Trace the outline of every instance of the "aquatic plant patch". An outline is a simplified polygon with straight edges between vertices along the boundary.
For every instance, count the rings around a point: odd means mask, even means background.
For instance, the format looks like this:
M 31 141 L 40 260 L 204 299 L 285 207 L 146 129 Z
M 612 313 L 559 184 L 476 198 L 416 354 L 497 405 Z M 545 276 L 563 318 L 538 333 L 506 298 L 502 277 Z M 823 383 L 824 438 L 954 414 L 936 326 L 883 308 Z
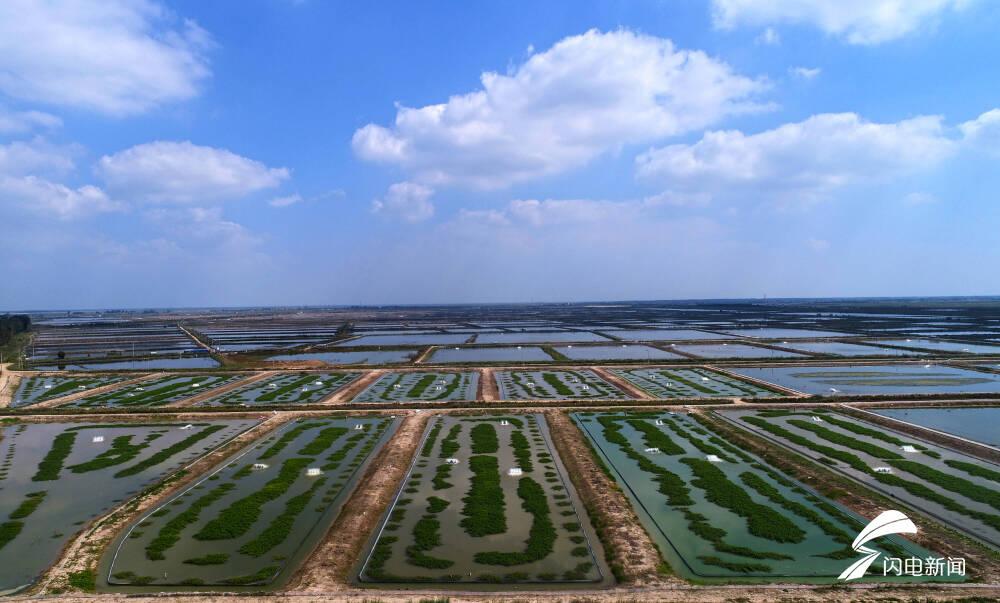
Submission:
M 540 371 L 495 371 L 495 376 L 501 399 L 629 399 L 628 394 L 609 383 L 590 370 L 558 370 Z

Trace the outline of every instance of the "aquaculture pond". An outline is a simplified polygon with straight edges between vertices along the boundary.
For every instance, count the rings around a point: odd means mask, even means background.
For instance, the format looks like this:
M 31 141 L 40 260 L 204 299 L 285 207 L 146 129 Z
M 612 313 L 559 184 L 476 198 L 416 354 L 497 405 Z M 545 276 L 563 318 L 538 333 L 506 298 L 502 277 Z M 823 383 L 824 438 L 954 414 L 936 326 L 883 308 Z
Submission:
M 78 399 L 63 405 L 63 407 L 141 407 L 160 406 L 180 401 L 243 378 L 246 375 L 228 374 L 226 375 L 184 375 L 166 376 L 131 384 L 102 393 Z
M 255 381 L 199 403 L 199 405 L 218 406 L 289 404 L 306 404 L 318 402 L 359 378 L 360 373 L 337 372 L 331 373 L 313 373 L 282 373 L 261 380 Z
M 372 365 L 402 363 L 411 361 L 418 352 L 414 350 L 369 350 L 365 351 L 341 352 L 323 352 L 276 355 L 265 359 L 269 361 L 309 361 L 314 360 L 335 365 L 344 365 L 359 364 Z
M 691 340 L 708 339 L 724 339 L 728 337 L 720 334 L 688 329 L 598 329 L 600 332 L 622 340 L 633 341 Z
M 803 357 L 803 354 L 750 345 L 729 343 L 703 344 L 679 345 L 675 349 L 698 357 L 718 359 L 727 358 L 778 358 Z
M 539 415 L 493 416 L 440 416 L 431 419 L 417 456 L 363 559 L 358 580 L 364 583 L 595 583 L 603 581 L 603 570 L 592 547 L 594 535 L 551 444 L 545 420 Z
M 528 332 L 506 333 L 485 333 L 477 335 L 475 344 L 502 344 L 535 343 L 582 342 L 589 342 L 610 341 L 605 337 L 591 332 L 581 331 L 556 331 L 552 332 Z
M 340 347 L 373 346 L 439 345 L 460 344 L 465 342 L 472 336 L 464 334 L 447 334 L 443 333 L 431 334 L 421 334 L 401 333 L 394 335 L 363 335 L 359 338 L 335 344 Z
M 639 369 L 609 369 L 615 374 L 623 378 L 656 398 L 744 397 L 768 397 L 779 395 L 777 392 L 756 384 L 737 379 L 728 375 L 700 367 L 695 368 L 673 369 L 645 368 Z
M 924 512 L 976 539 L 1000 548 L 1000 466 L 881 427 L 843 414 L 820 411 L 727 411 L 718 413 L 736 424 L 780 443 L 835 470 Z
M 831 582 L 859 556 L 850 546 L 856 535 L 868 521 L 816 493 L 755 457 L 727 443 L 708 426 L 687 415 L 667 413 L 587 413 L 571 415 L 628 497 L 645 528 L 676 572 L 684 578 L 707 581 L 780 580 L 790 578 L 807 582 Z M 927 557 L 930 553 L 895 536 L 878 540 L 874 547 L 893 555 Z M 882 580 L 880 567 L 872 566 Z
M 366 462 L 395 429 L 398 421 L 386 418 L 304 418 L 287 423 L 218 466 L 199 481 L 140 518 L 121 535 L 106 554 L 102 576 L 109 587 L 213 587 L 261 589 L 279 587 L 318 543 L 340 510 Z
M 62 548 L 84 525 L 168 474 L 234 437 L 253 425 L 254 421 L 228 420 L 199 421 L 190 424 L 165 420 L 161 422 L 71 423 L 32 423 L 10 424 L 0 427 L 0 544 L 0 593 L 15 591 L 27 586 L 58 558 Z
M 443 401 L 456 400 L 476 400 L 480 373 L 473 371 L 471 372 L 409 372 L 389 373 L 382 376 L 363 391 L 353 398 L 352 402 L 367 402 Z
M 552 348 L 558 353 L 572 360 L 649 360 L 680 359 L 684 356 L 642 344 L 616 344 L 603 346 L 559 346 Z
M 530 346 L 512 346 L 510 347 L 503 347 L 441 348 L 434 351 L 428 362 L 453 363 L 499 362 L 550 362 L 554 359 L 540 347 Z
M 944 393 L 1000 392 L 1000 375 L 940 365 L 908 364 L 887 364 L 881 365 L 772 367 L 754 368 L 732 368 L 732 372 L 773 383 L 808 394 L 830 395 L 849 394 Z
M 955 353 L 1000 355 L 1000 345 L 986 345 L 967 342 L 958 342 L 927 339 L 910 339 L 906 340 L 886 340 L 879 342 L 882 343 L 898 346 L 918 348 L 926 350 Z
M 844 342 L 828 341 L 824 342 L 794 342 L 780 345 L 789 349 L 840 356 L 919 356 L 925 354 L 924 352 L 914 351 Z
M 61 363 L 32 365 L 32 370 L 47 371 L 65 370 L 74 371 L 99 371 L 132 370 L 185 369 L 217 368 L 222 365 L 209 356 L 196 356 L 194 357 L 172 358 L 165 357 L 156 359 L 85 363 Z
M 1000 447 L 1000 407 L 965 407 L 903 408 L 881 409 L 875 410 L 877 414 L 911 423 L 996 447 Z
M 829 331 L 787 328 L 748 328 L 746 329 L 725 329 L 726 333 L 737 336 L 767 339 L 802 338 L 847 337 L 854 335 L 850 333 Z
M 544 399 L 626 399 L 631 397 L 590 370 L 567 371 L 553 370 L 551 371 L 498 371 L 494 373 L 501 399 L 527 399 L 531 400 Z
M 22 379 L 14 395 L 11 403 L 12 407 L 25 406 L 54 399 L 122 381 L 126 377 L 114 375 L 94 376 L 81 376 L 79 377 L 46 375 L 48 376 L 29 376 Z

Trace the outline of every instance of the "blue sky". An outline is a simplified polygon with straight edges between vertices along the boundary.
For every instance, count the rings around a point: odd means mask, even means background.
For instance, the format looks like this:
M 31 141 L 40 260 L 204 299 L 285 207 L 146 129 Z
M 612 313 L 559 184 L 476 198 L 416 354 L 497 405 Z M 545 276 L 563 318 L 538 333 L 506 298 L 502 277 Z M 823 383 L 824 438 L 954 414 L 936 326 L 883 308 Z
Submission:
M 435 303 L 734 297 L 997 294 L 1000 290 L 1000 213 L 995 196 L 1000 180 L 999 6 L 984 0 L 737 0 L 359 3 L 279 0 L 241 2 L 13 0 L 0 4 L 0 258 L 0 309 L 218 305 Z

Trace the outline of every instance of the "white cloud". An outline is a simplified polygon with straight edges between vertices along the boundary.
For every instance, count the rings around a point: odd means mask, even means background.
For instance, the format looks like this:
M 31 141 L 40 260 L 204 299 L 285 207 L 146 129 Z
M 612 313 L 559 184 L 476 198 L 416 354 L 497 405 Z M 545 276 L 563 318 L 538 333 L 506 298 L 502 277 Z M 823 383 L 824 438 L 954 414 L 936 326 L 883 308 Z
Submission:
M 50 217 L 65 220 L 82 217 L 96 213 L 114 211 L 122 209 L 122 205 L 110 199 L 105 192 L 95 186 L 87 185 L 75 189 L 34 176 L 22 177 L 0 177 L 0 197 L 5 202 L 15 204 L 21 208 Z
M 903 201 L 904 204 L 916 206 L 935 204 L 940 200 L 936 196 L 930 193 L 922 192 L 911 192 L 904 196 Z
M 755 40 L 755 43 L 768 46 L 775 46 L 780 45 L 780 37 L 776 30 L 768 26 Z
M 154 208 L 145 212 L 145 218 L 176 239 L 184 241 L 202 242 L 217 246 L 234 247 L 255 247 L 261 240 L 238 223 L 227 220 L 223 217 L 221 208 L 217 207 L 206 208 L 202 207 L 184 207 L 182 208 Z
M 788 70 L 794 76 L 802 79 L 811 80 L 821 74 L 821 68 L 793 67 Z
M 190 142 L 157 141 L 135 146 L 115 154 L 101 158 L 96 168 L 97 173 L 116 196 L 131 201 L 154 203 L 202 204 L 241 198 L 256 192 L 277 187 L 290 176 L 286 168 L 271 168 L 259 162 L 238 155 L 224 149 L 195 145 Z
M 426 220 L 434 215 L 434 207 L 430 200 L 433 193 L 432 189 L 417 183 L 409 182 L 399 182 L 391 185 L 382 199 L 377 199 L 372 202 L 372 212 L 379 214 L 397 218 L 409 222 L 417 222 Z
M 934 166 L 947 157 L 957 148 L 957 144 L 946 136 L 939 117 L 927 116 L 886 124 L 867 122 L 854 113 L 817 115 L 801 122 L 788 124 L 750 136 L 738 131 L 717 131 L 705 133 L 697 143 L 672 145 L 646 152 L 636 159 L 638 174 L 642 177 L 668 183 L 672 188 L 750 197 L 770 196 L 806 200 L 822 198 L 837 188 L 856 183 L 879 181 L 920 168 Z
M 974 120 L 967 121 L 959 125 L 965 143 L 972 147 L 990 154 L 1000 156 L 1000 109 L 993 109 L 982 114 Z
M 139 113 L 164 103 L 189 99 L 197 94 L 199 85 L 210 73 L 205 53 L 211 45 L 210 36 L 193 21 L 180 21 L 160 4 L 152 0 L 4 0 L 0 5 L 0 91 L 14 98 L 28 101 L 83 108 L 114 115 Z
M 739 26 L 766 26 L 782 23 L 811 25 L 830 35 L 840 37 L 852 44 L 872 45 L 900 38 L 930 25 L 945 12 L 962 8 L 975 0 L 725 0 L 712 0 L 713 23 L 720 29 L 729 29 Z
M 830 247 L 830 244 L 828 240 L 811 237 L 806 240 L 806 245 L 813 251 L 819 253 L 827 251 Z
M 49 129 L 61 126 L 63 122 L 57 117 L 47 113 L 32 110 L 28 111 L 12 111 L 0 105 L 0 134 L 8 135 L 13 134 L 21 134 L 38 129 Z
M 504 74 L 488 72 L 481 75 L 482 90 L 451 97 L 444 103 L 417 108 L 399 107 L 393 127 L 368 124 L 354 133 L 353 148 L 363 159 L 401 166 L 417 182 L 434 186 L 453 183 L 486 188 L 496 188 L 582 166 L 599 155 L 632 144 L 646 143 L 706 127 L 728 116 L 764 108 L 753 99 L 767 88 L 767 82 L 738 75 L 726 64 L 699 51 L 677 50 L 669 40 L 622 30 L 604 33 L 595 30 L 566 38 Z
M 293 194 L 291 195 L 283 196 L 272 199 L 268 203 L 271 207 L 280 208 L 287 207 L 301 202 L 304 199 L 298 194 Z
M 62 174 L 72 171 L 74 167 L 73 155 L 77 154 L 77 149 L 72 146 L 60 146 L 51 144 L 40 137 L 29 141 L 15 141 L 8 144 L 0 144 L 0 175 L 14 176 L 19 175 Z

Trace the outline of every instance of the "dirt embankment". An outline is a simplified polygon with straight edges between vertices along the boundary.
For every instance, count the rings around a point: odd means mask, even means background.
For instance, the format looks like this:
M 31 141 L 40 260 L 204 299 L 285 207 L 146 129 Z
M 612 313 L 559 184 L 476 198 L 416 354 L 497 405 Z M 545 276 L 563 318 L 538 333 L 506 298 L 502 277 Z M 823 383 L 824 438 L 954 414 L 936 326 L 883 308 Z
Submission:
M 320 404 L 342 404 L 351 400 L 358 394 L 363 391 L 387 372 L 383 369 L 376 369 L 365 373 L 359 378 L 338 390 L 325 399 L 320 401 Z
M 479 382 L 478 386 L 477 399 L 484 401 L 496 401 L 500 399 L 500 395 L 493 370 L 490 368 L 479 368 Z
M 0 367 L 0 408 L 4 408 L 9 406 L 13 399 L 14 395 L 18 388 L 21 378 L 21 374 L 13 371 L 9 370 L 9 364 L 2 364 Z
M 649 400 L 655 398 L 643 390 L 637 387 L 627 380 L 613 373 L 604 367 L 595 366 L 590 369 L 600 377 L 614 386 L 624 391 L 632 398 L 637 399 Z
M 218 449 L 202 457 L 184 469 L 112 510 L 107 514 L 93 521 L 65 546 L 60 557 L 31 590 L 35 594 L 73 590 L 69 585 L 70 574 L 86 570 L 95 571 L 102 554 L 117 534 L 142 513 L 158 504 L 199 477 L 214 466 L 253 440 L 263 436 L 295 416 L 290 414 L 272 415 L 253 428 L 241 434 Z
M 326 537 L 292 579 L 285 590 L 297 594 L 329 593 L 350 589 L 349 577 L 373 530 L 401 483 L 423 434 L 430 413 L 413 413 L 406 416 L 396 432 L 373 460 L 327 533 Z
M 731 444 L 758 456 L 771 465 L 865 518 L 872 519 L 884 511 L 898 506 L 898 502 L 889 499 L 849 479 L 748 432 L 743 431 L 724 420 L 709 413 L 699 412 L 699 416 L 711 423 L 713 429 Z M 990 583 L 1000 583 L 1000 556 L 967 538 L 930 520 L 922 520 L 918 534 L 907 537 L 942 557 L 965 557 L 968 575 L 978 581 Z
M 238 388 L 272 377 L 278 373 L 272 371 L 260 373 L 255 373 L 250 376 L 216 388 L 209 389 L 198 394 L 167 405 L 164 407 L 177 408 L 193 406 L 208 399 L 225 394 Z
M 605 474 L 597 464 L 590 449 L 583 436 L 566 414 L 560 411 L 546 411 L 545 415 L 549 425 L 552 439 L 574 485 L 594 523 L 605 549 L 609 564 L 619 580 L 631 586 L 647 586 L 673 582 L 658 572 L 661 558 L 654 544 L 642 527 L 629 502 L 613 480 Z

